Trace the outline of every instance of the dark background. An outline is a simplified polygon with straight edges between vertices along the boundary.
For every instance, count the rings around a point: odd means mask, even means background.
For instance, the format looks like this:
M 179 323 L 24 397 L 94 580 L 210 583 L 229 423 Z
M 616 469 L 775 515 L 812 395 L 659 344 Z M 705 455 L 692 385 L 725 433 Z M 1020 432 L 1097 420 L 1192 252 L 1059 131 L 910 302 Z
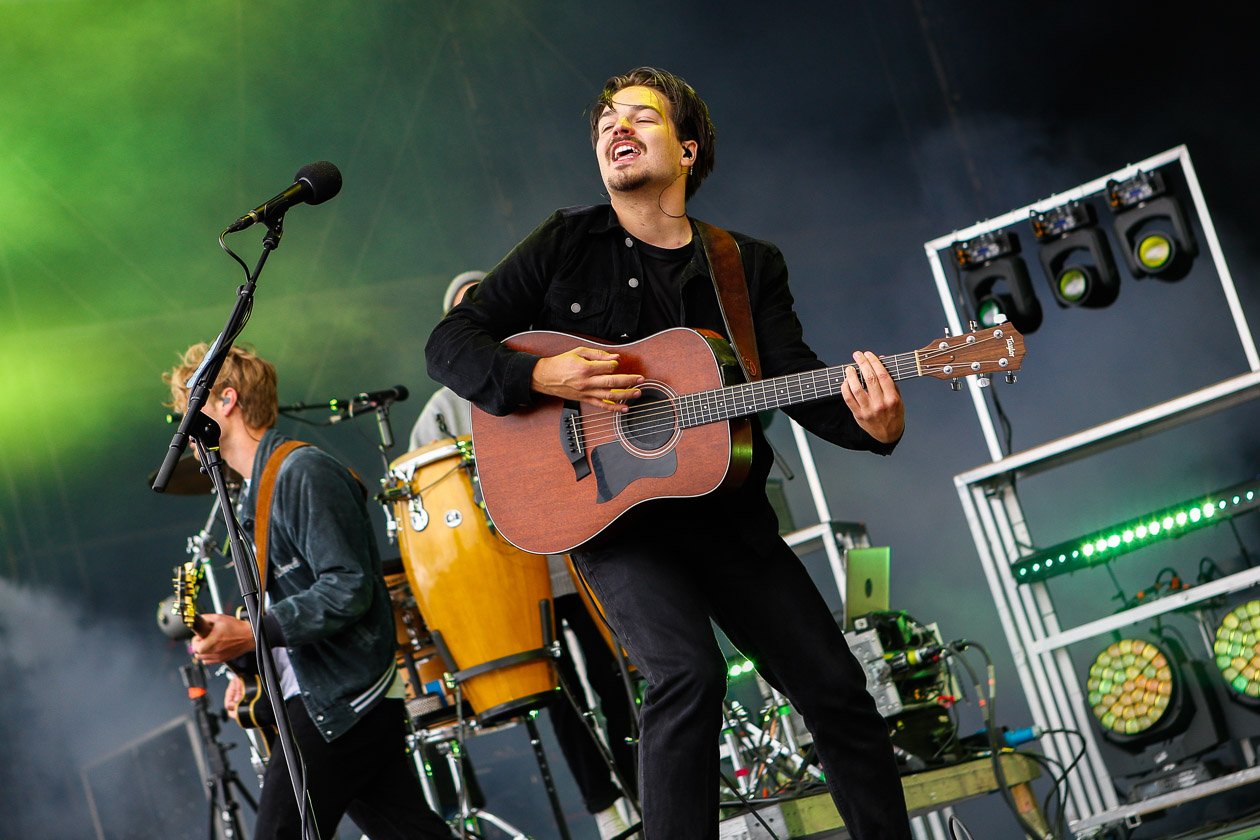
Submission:
M 684 75 L 708 101 L 718 128 L 717 168 L 689 208 L 695 216 L 776 242 L 786 253 L 806 334 L 823 357 L 842 362 L 855 347 L 890 353 L 923 346 L 945 323 L 922 243 L 1187 143 L 1247 315 L 1256 319 L 1254 200 L 1260 189 L 1251 88 L 1258 62 L 1239 12 L 1131 3 L 998 4 L 912 0 L 784 4 L 465 2 L 296 3 L 0 2 L 0 386 L 0 815 L 0 837 L 70 837 L 89 833 L 79 770 L 186 711 L 177 670 L 186 655 L 156 631 L 153 616 L 172 567 L 207 516 L 210 497 L 159 497 L 146 487 L 169 442 L 159 375 L 187 345 L 220 330 L 243 276 L 214 241 L 227 222 L 286 186 L 299 165 L 326 158 L 341 167 L 346 187 L 331 204 L 294 210 L 259 285 L 254 315 L 243 338 L 280 367 L 282 402 L 311 402 L 404 383 L 414 396 L 394 410 L 395 435 L 402 440 L 434 384 L 426 378 L 421 351 L 449 277 L 467 268 L 487 268 L 555 207 L 603 200 L 582 111 L 608 75 L 652 63 Z M 834 518 L 867 523 L 873 542 L 892 546 L 894 605 L 994 651 L 1004 724 L 1026 725 L 1028 712 L 951 479 L 988 458 L 969 398 L 929 379 L 905 384 L 909 432 L 891 459 L 814 447 Z M 1048 318 L 1029 345 L 1021 383 L 1001 391 L 1017 451 L 1247 370 L 1206 251 L 1189 279 L 1175 285 L 1125 278 L 1119 300 L 1105 311 L 1056 310 L 1034 259 L 1029 268 Z M 1257 443 L 1254 406 L 1027 481 L 1021 488 L 1034 540 L 1045 545 L 1254 475 Z M 1130 596 L 1170 564 L 1191 580 L 1203 555 L 1230 572 L 1245 565 L 1256 527 L 1246 520 L 1117 563 L 1117 583 Z M 550 831 L 541 788 L 530 787 L 524 734 L 504 733 L 480 748 L 492 809 L 541 837 Z M 381 475 L 371 420 L 297 432 L 341 456 L 367 477 Z M 1055 586 L 1066 624 L 1111 612 L 1116 587 L 1101 570 Z M 1015 830 L 995 798 L 960 809 L 997 838 Z M 787 486 L 798 524 L 810 521 L 809 497 L 800 479 Z M 259 233 L 250 230 L 231 243 L 252 265 Z M 770 433 L 794 461 L 785 422 Z M 572 782 L 562 777 L 562 795 L 576 814 Z

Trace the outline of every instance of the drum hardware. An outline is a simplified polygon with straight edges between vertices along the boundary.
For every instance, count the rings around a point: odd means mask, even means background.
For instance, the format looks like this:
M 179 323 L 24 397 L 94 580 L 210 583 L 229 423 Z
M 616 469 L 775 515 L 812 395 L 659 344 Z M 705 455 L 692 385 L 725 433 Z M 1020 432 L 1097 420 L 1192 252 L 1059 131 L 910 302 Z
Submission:
M 770 705 L 759 714 L 766 728 L 759 727 L 744 706 L 734 699 L 723 703 L 723 753 L 730 760 L 736 780 L 736 792 L 743 796 L 751 795 L 763 781 L 775 789 L 786 779 L 797 778 L 805 772 L 821 782 L 825 776 L 819 768 L 806 761 L 797 748 L 781 741 L 775 735 L 776 722 L 787 734 L 792 732 L 792 723 L 788 716 L 794 713 L 783 699 L 783 705 Z M 784 741 L 795 741 L 795 735 L 789 735 Z M 785 708 L 787 715 L 779 710 Z
M 461 740 L 455 736 L 455 727 L 449 727 L 413 733 L 409 739 L 426 800 L 435 813 L 449 815 L 449 821 L 459 821 L 461 838 L 480 837 L 478 821 L 485 821 L 515 840 L 530 840 L 529 836 L 516 827 L 484 808 L 485 800 L 466 751 Z M 439 770 L 431 765 L 425 756 L 434 752 L 445 762 L 445 777 L 439 776 Z M 442 790 L 438 787 L 441 781 L 449 782 L 449 793 L 455 802 L 449 804 L 443 801 Z M 478 729 L 477 735 L 515 725 L 514 721 L 493 727 Z
M 447 666 L 446 680 L 455 697 L 456 723 L 454 741 L 461 754 L 470 730 L 462 696 L 462 684 L 494 670 L 520 665 L 543 658 L 554 660 L 560 656 L 560 643 L 555 637 L 549 598 L 538 601 L 543 646 L 536 649 L 519 652 L 461 670 L 452 656 L 440 630 L 434 630 L 432 635 L 435 647 Z M 546 700 L 529 709 L 513 704 L 511 712 L 491 709 L 481 713 L 475 721 L 484 725 L 490 721 L 504 722 L 510 718 L 525 725 L 561 840 L 572 840 L 570 835 L 535 719 L 538 709 Z M 461 840 L 466 840 L 470 819 L 482 818 L 498 826 L 498 818 L 470 805 L 466 794 L 460 794 L 460 822 Z M 466 790 L 463 762 L 458 762 L 457 784 L 460 791 Z M 572 693 L 566 690 L 566 698 L 573 703 Z M 513 837 L 527 837 L 519 833 Z

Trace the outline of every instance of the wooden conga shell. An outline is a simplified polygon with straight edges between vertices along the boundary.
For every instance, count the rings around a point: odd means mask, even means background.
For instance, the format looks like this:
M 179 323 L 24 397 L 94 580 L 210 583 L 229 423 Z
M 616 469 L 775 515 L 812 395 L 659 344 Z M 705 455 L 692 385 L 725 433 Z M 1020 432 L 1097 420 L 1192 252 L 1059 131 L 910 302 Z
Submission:
M 474 497 L 470 460 L 456 443 L 440 441 L 400 457 L 390 465 L 391 474 L 408 483 L 411 498 L 392 501 L 406 575 L 424 621 L 431 633 L 440 635 L 460 671 L 507 657 L 540 648 L 543 643 L 541 601 L 550 609 L 550 583 L 545 556 L 524 553 L 497 536 Z M 523 713 L 552 699 L 557 684 L 549 659 L 539 658 L 496 668 L 461 683 L 463 695 L 483 722 Z

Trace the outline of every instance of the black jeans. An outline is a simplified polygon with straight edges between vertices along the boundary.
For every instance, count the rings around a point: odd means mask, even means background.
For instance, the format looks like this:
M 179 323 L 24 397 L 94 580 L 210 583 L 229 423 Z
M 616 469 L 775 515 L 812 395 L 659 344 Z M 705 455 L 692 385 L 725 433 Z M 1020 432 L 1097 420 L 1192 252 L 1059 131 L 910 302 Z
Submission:
M 557 622 L 566 621 L 576 637 L 585 661 L 588 681 L 598 698 L 605 720 L 609 745 L 619 774 L 633 787 L 637 778 L 632 746 L 626 743 L 626 738 L 631 735 L 630 702 L 612 653 L 579 595 L 567 594 L 555 599 L 554 604 Z M 585 725 L 569 703 L 561 696 L 550 707 L 549 713 L 558 742 L 581 793 L 588 812 L 594 814 L 612 805 L 623 793 L 613 782 L 609 769 Z M 582 688 L 574 665 L 566 649 L 558 664 L 567 685 L 582 702 Z
M 348 814 L 357 826 L 373 840 L 405 840 L 410 837 L 425 840 L 450 840 L 453 835 L 445 822 L 428 808 L 414 766 L 405 752 L 406 723 L 403 701 L 389 698 L 377 704 L 347 732 L 329 744 L 311 721 L 299 697 L 285 702 L 293 732 L 306 768 L 307 787 L 321 837 L 333 837 L 343 816 Z M 300 823 L 286 762 L 277 743 L 265 776 L 253 840 L 301 840 Z
M 721 706 L 726 690 L 726 664 L 710 626 L 710 616 L 769 683 L 783 692 L 800 712 L 813 735 L 831 794 L 852 836 L 858 840 L 907 840 L 911 837 L 902 790 L 886 726 L 865 688 L 865 677 L 823 599 L 796 555 L 759 517 L 715 519 L 711 506 L 695 502 L 656 507 L 656 515 L 640 516 L 574 557 L 604 606 L 647 686 L 641 713 L 640 792 L 647 840 L 717 840 Z

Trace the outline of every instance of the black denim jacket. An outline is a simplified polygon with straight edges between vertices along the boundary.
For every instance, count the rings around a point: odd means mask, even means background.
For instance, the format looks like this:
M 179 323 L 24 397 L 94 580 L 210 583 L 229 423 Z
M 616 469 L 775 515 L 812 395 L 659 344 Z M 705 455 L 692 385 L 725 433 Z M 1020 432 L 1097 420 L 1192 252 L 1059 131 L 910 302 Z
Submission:
M 310 718 L 329 742 L 345 732 L 386 694 L 395 672 L 395 635 L 392 607 L 385 584 L 363 489 L 342 463 L 312 445 L 292 452 L 278 474 L 274 490 L 268 539 L 268 594 L 271 600 L 266 623 L 281 630 Z M 255 457 L 253 476 L 260 479 L 268 457 L 287 438 L 272 428 L 264 434 Z M 251 540 L 254 536 L 257 484 L 253 481 L 240 503 L 242 525 Z
M 507 349 L 499 343 L 512 334 L 531 329 L 549 329 L 591 337 L 614 344 L 643 338 L 639 324 L 643 294 L 641 261 L 633 241 L 619 224 L 610 204 L 558 210 L 521 242 L 436 326 L 425 348 L 429 375 L 491 414 L 504 415 L 531 403 L 530 377 L 537 357 Z M 763 376 L 770 377 L 825 367 L 803 339 L 801 325 L 794 311 L 785 262 L 777 246 L 733 232 L 740 249 L 747 281 Z M 896 444 L 882 444 L 859 427 L 842 399 L 836 397 L 786 408 L 785 412 L 819 437 L 841 446 L 887 454 Z M 726 333 L 702 249 L 698 247 L 682 278 L 683 326 Z M 757 476 L 759 463 L 768 471 L 769 456 L 756 423 L 753 476 Z

